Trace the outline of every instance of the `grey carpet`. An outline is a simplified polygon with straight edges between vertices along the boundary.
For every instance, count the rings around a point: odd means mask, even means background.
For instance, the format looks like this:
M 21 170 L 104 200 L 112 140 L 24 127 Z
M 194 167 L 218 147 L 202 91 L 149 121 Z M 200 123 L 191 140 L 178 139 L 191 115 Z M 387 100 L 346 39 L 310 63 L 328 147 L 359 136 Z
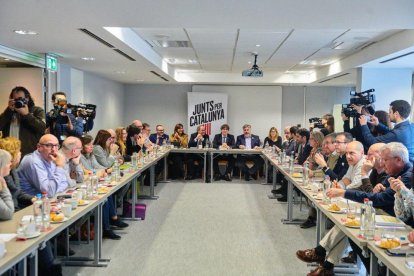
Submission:
M 103 257 L 111 257 L 108 268 L 64 267 L 64 275 L 148 275 L 305 275 L 310 269 L 295 257 L 296 250 L 313 247 L 315 243 L 315 228 L 304 230 L 295 225 L 284 225 L 279 221 L 286 216 L 286 204 L 280 204 L 266 197 L 272 186 L 258 184 L 254 182 L 228 182 L 220 181 L 213 184 L 174 182 L 159 185 L 155 192 L 161 197 L 156 201 L 147 201 L 147 216 L 146 221 L 130 222 L 130 227 L 123 231 L 117 231 L 122 237 L 121 241 L 104 240 L 103 246 L 104 252 Z M 84 254 L 91 248 L 71 246 L 80 254 Z M 295 208 L 295 217 L 305 218 L 308 214 Z

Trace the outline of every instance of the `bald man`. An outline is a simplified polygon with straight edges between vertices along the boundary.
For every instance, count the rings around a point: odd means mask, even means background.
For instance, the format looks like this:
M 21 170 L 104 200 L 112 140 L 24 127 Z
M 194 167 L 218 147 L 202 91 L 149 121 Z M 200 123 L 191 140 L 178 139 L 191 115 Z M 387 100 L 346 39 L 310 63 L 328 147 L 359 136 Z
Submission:
M 57 193 L 62 192 L 68 188 L 69 184 L 64 167 L 65 165 L 65 156 L 58 151 L 59 147 L 58 139 L 54 135 L 46 134 L 41 137 L 37 146 L 37 150 L 25 156 L 22 161 L 19 167 L 18 172 L 20 183 L 22 190 L 29 194 L 34 195 L 44 192 L 47 192 L 50 197 L 54 196 Z
M 348 163 L 349 167 L 346 173 L 343 178 L 336 183 L 343 188 L 350 189 L 356 189 L 360 187 L 362 183 L 361 174 L 361 168 L 365 161 L 364 148 L 361 142 L 357 141 L 353 141 L 348 143 L 346 147 L 346 159 Z
M 131 124 L 134 125 L 142 130 L 143 126 L 142 122 L 141 121 L 137 119 L 138 120 L 133 120 Z
M 367 158 L 363 165 L 361 169 L 361 175 L 362 181 L 361 190 L 367 192 L 373 192 L 377 193 L 378 192 L 385 191 L 385 188 L 382 183 L 385 179 L 387 175 L 385 171 L 385 167 L 383 162 L 381 162 L 381 148 L 386 144 L 382 143 L 376 143 L 371 145 L 367 153 Z
M 82 144 L 79 138 L 72 136 L 66 138 L 63 142 L 61 147 L 60 152 L 65 158 L 65 163 L 64 168 L 67 174 L 67 178 L 70 186 L 74 186 L 77 183 L 81 183 L 84 179 L 84 175 L 83 170 L 80 164 L 80 160 L 82 147 Z

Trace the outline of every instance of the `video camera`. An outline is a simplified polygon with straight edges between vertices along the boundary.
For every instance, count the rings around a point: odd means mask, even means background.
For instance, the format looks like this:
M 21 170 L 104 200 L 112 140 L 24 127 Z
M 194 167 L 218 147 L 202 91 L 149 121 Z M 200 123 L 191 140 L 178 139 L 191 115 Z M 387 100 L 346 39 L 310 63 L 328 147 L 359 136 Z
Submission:
M 364 106 L 364 107 L 370 114 L 374 114 L 375 111 L 372 105 L 376 100 L 375 95 L 371 94 L 371 93 L 375 92 L 375 89 L 368 89 L 370 90 L 362 91 L 363 92 L 350 91 L 350 95 L 352 96 L 349 104 L 342 104 L 342 112 L 345 116 L 354 118 L 359 117 L 360 114 L 351 106 L 353 105 Z
M 314 128 L 318 128 L 320 129 L 324 128 L 324 125 L 322 123 L 322 119 L 317 117 L 313 117 L 315 118 L 310 118 L 309 121 L 309 123 L 313 124 L 311 123 L 313 123 Z

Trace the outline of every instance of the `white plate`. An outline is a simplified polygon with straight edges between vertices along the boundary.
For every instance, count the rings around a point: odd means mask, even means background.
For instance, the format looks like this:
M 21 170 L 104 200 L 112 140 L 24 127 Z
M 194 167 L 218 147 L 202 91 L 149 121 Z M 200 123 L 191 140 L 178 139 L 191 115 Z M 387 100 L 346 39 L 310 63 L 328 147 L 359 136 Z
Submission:
M 348 208 L 341 208 L 341 210 L 339 211 L 331 210 L 328 208 L 327 210 L 332 213 L 334 213 L 341 214 L 346 213 L 347 209 Z
M 61 221 L 54 221 L 50 220 L 50 223 L 53 224 L 57 224 L 62 223 L 68 220 L 68 218 L 67 217 L 63 217 L 65 218 Z
M 352 226 L 346 225 L 345 221 L 343 224 L 345 227 L 359 229 L 360 227 L 360 225 L 356 226 Z M 356 220 L 360 221 L 359 220 L 358 217 Z
M 387 248 L 385 248 L 380 246 L 381 240 L 377 240 L 379 241 L 375 241 L 375 245 L 380 248 L 385 249 L 389 249 Z M 396 249 L 401 248 L 401 241 L 398 240 L 400 243 L 400 245 L 396 247 L 393 248 L 388 248 L 390 249 Z M 396 240 L 398 239 L 394 239 Z
M 41 233 L 39 230 L 38 232 L 34 232 L 33 234 L 29 236 L 21 235 L 17 235 L 16 238 L 21 239 L 30 239 L 35 238 L 41 235 Z
M 85 202 L 83 204 L 79 204 L 79 200 L 78 202 L 78 206 L 84 206 L 89 204 L 89 201 L 85 200 L 82 200 Z

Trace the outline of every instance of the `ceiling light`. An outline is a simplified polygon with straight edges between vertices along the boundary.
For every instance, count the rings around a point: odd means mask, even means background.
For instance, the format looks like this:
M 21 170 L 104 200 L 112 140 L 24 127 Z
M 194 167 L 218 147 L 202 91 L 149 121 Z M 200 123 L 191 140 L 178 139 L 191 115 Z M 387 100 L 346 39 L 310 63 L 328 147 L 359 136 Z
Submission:
M 87 61 L 93 61 L 96 59 L 93 57 L 83 57 L 80 59 Z
M 254 45 L 257 47 L 261 47 L 261 45 L 259 44 Z
M 24 35 L 37 35 L 38 33 L 34 31 L 28 30 L 15 30 L 13 31 L 17 34 Z
M 246 63 L 250 64 L 253 62 L 249 61 Z
M 193 64 L 198 62 L 196 61 L 198 60 L 193 59 L 188 59 L 188 62 Z
M 126 74 L 126 71 L 115 71 L 116 74 Z

